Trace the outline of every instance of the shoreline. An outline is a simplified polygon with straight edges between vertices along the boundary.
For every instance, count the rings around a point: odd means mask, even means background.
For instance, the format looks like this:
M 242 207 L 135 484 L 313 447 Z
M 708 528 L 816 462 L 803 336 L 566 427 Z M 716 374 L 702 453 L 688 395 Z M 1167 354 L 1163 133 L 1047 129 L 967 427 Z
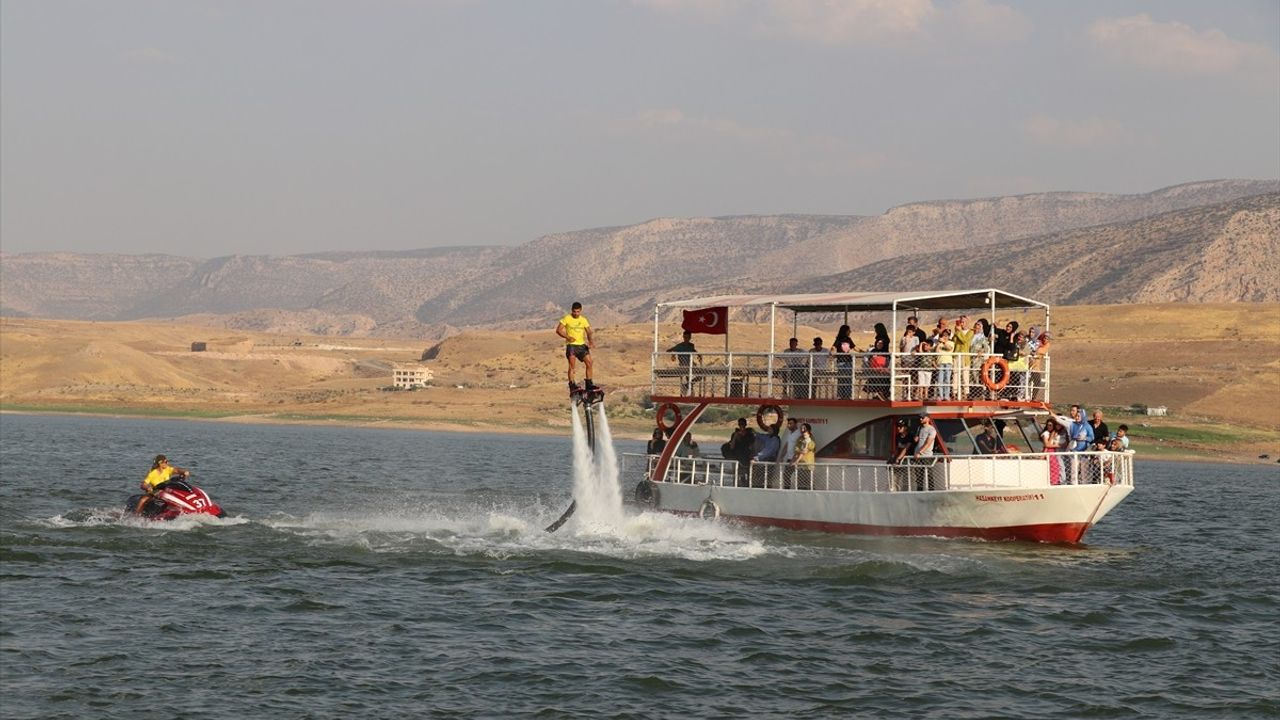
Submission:
M 331 418 L 282 417 L 271 413 L 247 413 L 205 417 L 188 413 L 116 412 L 23 407 L 18 409 L 0 407 L 0 415 L 69 416 L 121 419 L 172 420 L 253 425 L 305 426 L 403 430 L 473 434 L 489 432 L 500 434 L 526 436 L 554 436 L 570 428 L 539 427 L 527 425 L 493 424 L 478 421 L 474 423 L 395 419 L 390 418 L 362 420 Z M 1245 457 L 1243 451 L 1219 456 L 1180 448 L 1152 445 L 1144 456 L 1141 447 L 1137 448 L 1139 459 L 1174 462 L 1243 465 L 1257 465 L 1276 464 L 1272 458 Z M 613 429 L 613 436 L 618 439 L 641 442 L 648 440 L 648 433 L 624 429 Z

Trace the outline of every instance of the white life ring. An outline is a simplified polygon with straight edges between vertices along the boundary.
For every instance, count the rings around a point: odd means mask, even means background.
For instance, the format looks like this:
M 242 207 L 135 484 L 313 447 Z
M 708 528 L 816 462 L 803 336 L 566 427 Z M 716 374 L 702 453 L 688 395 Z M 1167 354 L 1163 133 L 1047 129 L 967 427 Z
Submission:
M 720 518 L 720 507 L 713 501 L 707 498 L 701 506 L 698 513 L 700 518 L 707 520 L 714 520 Z

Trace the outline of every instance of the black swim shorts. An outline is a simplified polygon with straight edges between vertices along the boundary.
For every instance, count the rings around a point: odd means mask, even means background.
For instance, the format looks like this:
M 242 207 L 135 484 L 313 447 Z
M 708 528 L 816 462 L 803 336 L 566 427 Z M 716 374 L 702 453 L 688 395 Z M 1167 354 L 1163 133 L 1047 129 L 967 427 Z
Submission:
M 573 357 L 580 361 L 584 361 L 589 353 L 589 347 L 585 345 L 565 345 L 565 355 L 566 359 Z

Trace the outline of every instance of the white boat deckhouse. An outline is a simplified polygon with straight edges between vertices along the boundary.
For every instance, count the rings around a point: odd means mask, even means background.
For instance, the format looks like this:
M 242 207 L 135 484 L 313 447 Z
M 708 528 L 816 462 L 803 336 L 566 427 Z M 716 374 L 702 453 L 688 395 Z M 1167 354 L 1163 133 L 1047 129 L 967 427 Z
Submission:
M 666 511 L 727 518 L 746 523 L 836 532 L 1075 542 L 1133 490 L 1132 453 L 1095 449 L 1074 453 L 1040 446 L 1043 423 L 1049 416 L 1051 361 L 1048 304 L 996 289 L 927 292 L 726 295 L 660 302 L 655 306 L 650 391 L 667 444 L 660 453 L 624 455 L 624 478 L 635 483 L 635 501 Z M 817 449 L 812 463 L 792 463 L 790 458 L 714 457 L 717 452 L 690 453 L 688 440 L 699 419 L 712 407 L 754 409 L 756 428 L 764 434 L 788 417 L 810 426 Z M 1005 342 L 1004 353 L 984 345 L 962 353 L 945 342 L 939 350 L 916 342 L 901 343 L 909 316 L 919 317 L 926 334 L 939 318 L 949 322 L 963 315 L 968 329 L 982 321 L 985 337 Z M 804 320 L 825 326 L 852 325 L 861 339 L 879 322 L 878 345 L 846 353 L 806 352 L 804 347 L 780 350 Z M 680 311 L 725 335 L 724 351 L 672 352 L 660 349 L 660 337 Z M 733 316 L 769 323 L 768 346 L 747 352 L 728 349 Z M 938 435 L 929 452 L 892 461 L 902 448 L 900 424 L 913 434 L 925 415 Z

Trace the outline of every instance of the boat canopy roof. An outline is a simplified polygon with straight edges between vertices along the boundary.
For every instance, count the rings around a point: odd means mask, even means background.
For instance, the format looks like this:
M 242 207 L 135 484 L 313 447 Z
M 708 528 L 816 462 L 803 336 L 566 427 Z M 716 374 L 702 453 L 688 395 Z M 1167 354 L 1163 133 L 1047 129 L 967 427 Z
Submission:
M 1000 290 L 983 289 L 936 291 L 831 293 L 774 295 L 723 295 L 657 303 L 657 308 L 701 308 L 719 306 L 736 307 L 771 306 L 788 309 L 798 313 L 888 311 L 906 308 L 922 310 L 1015 309 L 1040 307 L 1049 310 L 1047 304 Z

